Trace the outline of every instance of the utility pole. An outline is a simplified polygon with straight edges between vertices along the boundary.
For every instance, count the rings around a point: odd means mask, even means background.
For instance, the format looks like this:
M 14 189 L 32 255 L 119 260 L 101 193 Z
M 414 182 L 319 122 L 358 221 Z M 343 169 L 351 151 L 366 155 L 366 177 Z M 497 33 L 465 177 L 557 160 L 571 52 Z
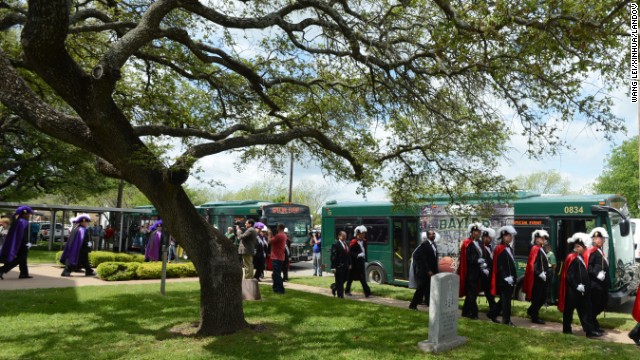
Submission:
M 290 161 L 290 168 L 289 185 L 288 202 L 291 203 L 292 203 L 292 191 L 293 175 L 294 155 L 292 151 Z

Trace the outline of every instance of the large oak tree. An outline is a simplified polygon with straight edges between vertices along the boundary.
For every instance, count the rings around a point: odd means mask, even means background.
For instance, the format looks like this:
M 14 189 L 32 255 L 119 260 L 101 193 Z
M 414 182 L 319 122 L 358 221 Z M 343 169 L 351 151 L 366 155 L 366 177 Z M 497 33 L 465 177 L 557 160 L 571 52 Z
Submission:
M 292 153 L 298 158 L 315 160 L 327 174 L 340 180 L 360 182 L 362 191 L 377 183 L 387 186 L 397 201 L 434 191 L 483 190 L 497 188 L 503 180 L 492 171 L 506 150 L 512 122 L 519 122 L 530 140 L 532 154 L 549 151 L 561 144 L 554 131 L 564 123 L 578 119 L 606 133 L 622 129 L 622 121 L 611 115 L 608 90 L 622 85 L 627 57 L 627 0 L 412 0 L 258 0 L 252 1 L 140 0 L 8 0 L 0 1 L 0 33 L 4 38 L 0 52 L 0 102 L 42 132 L 95 155 L 100 173 L 124 179 L 139 188 L 155 205 L 170 230 L 192 258 L 200 276 L 201 296 L 200 334 L 224 334 L 246 327 L 241 300 L 241 272 L 232 244 L 199 216 L 181 187 L 202 158 L 224 152 L 238 151 L 244 160 L 260 158 L 277 166 Z M 33 84 L 46 84 L 57 95 L 54 102 L 40 96 Z M 587 78 L 600 78 L 604 88 L 590 94 L 583 86 Z M 510 108 L 516 115 L 503 120 L 500 110 Z M 19 37 L 20 47 L 5 46 L 11 37 Z

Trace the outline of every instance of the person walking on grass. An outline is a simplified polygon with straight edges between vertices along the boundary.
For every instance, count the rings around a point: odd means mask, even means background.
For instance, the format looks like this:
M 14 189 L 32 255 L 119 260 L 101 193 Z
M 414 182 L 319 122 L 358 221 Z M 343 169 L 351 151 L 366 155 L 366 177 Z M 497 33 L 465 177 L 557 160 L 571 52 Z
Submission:
M 574 309 L 578 311 L 578 315 L 583 329 L 587 337 L 599 337 L 604 334 L 596 330 L 592 320 L 592 308 L 590 294 L 591 289 L 589 277 L 586 264 L 583 257 L 588 245 L 592 242 L 588 234 L 582 233 L 576 233 L 566 242 L 573 247 L 573 252 L 566 257 L 560 281 L 560 292 L 558 304 L 558 308 L 563 314 L 563 333 L 568 334 L 572 334 L 572 330 L 571 326 L 573 318 Z
M 532 323 L 541 324 L 545 323 L 539 316 L 539 311 L 546 301 L 549 280 L 551 280 L 551 276 L 549 272 L 549 261 L 546 253 L 543 248 L 544 244 L 548 241 L 549 235 L 547 231 L 542 229 L 538 229 L 533 232 L 531 242 L 532 246 L 530 250 L 526 267 L 524 280 L 522 289 L 526 295 L 525 299 L 532 302 L 527 311 Z
M 369 297 L 371 295 L 371 291 L 366 281 L 365 267 L 367 260 L 367 245 L 365 237 L 367 230 L 364 225 L 357 226 L 354 231 L 355 238 L 350 242 L 349 253 L 351 257 L 351 268 L 345 291 L 346 295 L 351 296 L 351 285 L 354 280 L 359 280 L 362 286 L 365 297 Z
M 496 310 L 495 314 L 502 313 L 502 324 L 515 327 L 511 320 L 511 302 L 517 278 L 514 255 L 512 245 L 514 237 L 517 233 L 512 226 L 503 226 L 498 231 L 498 238 L 502 242 L 495 248 L 492 274 L 491 291 L 494 296 L 500 295 L 500 299 L 496 305 Z
M 4 262 L 4 266 L 0 267 L 0 279 L 4 279 L 4 274 L 7 273 L 16 266 L 19 266 L 20 273 L 19 278 L 24 279 L 33 278 L 29 274 L 27 262 L 28 251 L 31 246 L 29 239 L 29 221 L 33 211 L 29 206 L 19 206 L 16 210 L 13 216 L 13 220 L 10 225 L 3 245 L 0 251 L 0 262 Z
M 347 279 L 349 271 L 351 267 L 351 259 L 349 253 L 349 248 L 346 242 L 347 235 L 345 231 L 340 231 L 336 241 L 331 248 L 331 270 L 334 275 L 335 282 L 331 286 L 333 296 L 337 296 L 340 298 L 344 298 L 344 284 Z
M 285 231 L 285 225 L 280 222 L 277 226 L 277 234 L 274 236 L 269 238 L 268 242 L 271 250 L 270 255 L 271 253 L 272 275 L 273 283 L 272 288 L 274 293 L 281 294 L 285 294 L 285 289 L 283 283 L 282 273 L 285 257 L 285 249 L 287 238 Z

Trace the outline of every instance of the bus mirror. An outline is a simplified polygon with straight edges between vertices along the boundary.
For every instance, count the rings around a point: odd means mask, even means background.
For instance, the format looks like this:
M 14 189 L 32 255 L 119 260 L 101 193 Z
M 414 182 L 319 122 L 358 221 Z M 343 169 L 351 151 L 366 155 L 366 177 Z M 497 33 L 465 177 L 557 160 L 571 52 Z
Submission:
M 630 224 L 628 220 L 626 219 L 622 219 L 619 224 L 620 228 L 620 232 L 622 237 L 628 236 L 630 232 Z

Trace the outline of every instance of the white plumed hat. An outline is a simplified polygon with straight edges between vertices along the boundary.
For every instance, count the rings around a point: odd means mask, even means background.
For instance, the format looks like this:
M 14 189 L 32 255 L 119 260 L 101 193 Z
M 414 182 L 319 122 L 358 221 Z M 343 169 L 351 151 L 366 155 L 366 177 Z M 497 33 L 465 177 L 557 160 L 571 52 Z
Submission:
M 539 229 L 532 232 L 531 239 L 531 244 L 533 245 L 535 241 L 535 238 L 540 237 L 547 239 L 549 239 L 549 235 L 547 231 L 542 229 Z
M 577 232 L 579 233 L 576 233 L 570 238 L 567 241 L 568 244 L 578 244 L 586 248 L 590 246 L 591 246 L 591 238 L 588 234 L 581 232 Z
M 473 231 L 477 230 L 480 231 L 481 231 L 483 227 L 481 223 L 476 223 L 478 222 L 469 224 L 468 229 L 469 234 Z
M 494 229 L 489 227 L 485 227 L 487 228 L 482 228 L 481 236 L 489 236 L 492 240 L 495 239 L 496 233 Z
M 510 225 L 509 225 L 501 227 L 498 231 L 498 239 L 502 239 L 503 236 L 507 234 L 512 234 L 510 235 L 515 236 L 517 233 L 514 227 Z
M 362 225 L 358 226 L 354 229 L 354 235 L 356 235 L 360 233 L 366 233 L 367 231 L 367 230 L 366 226 Z
M 594 236 L 599 236 L 606 239 L 607 238 L 609 238 L 608 233 L 603 227 L 596 227 L 589 234 L 591 238 L 596 237 Z

